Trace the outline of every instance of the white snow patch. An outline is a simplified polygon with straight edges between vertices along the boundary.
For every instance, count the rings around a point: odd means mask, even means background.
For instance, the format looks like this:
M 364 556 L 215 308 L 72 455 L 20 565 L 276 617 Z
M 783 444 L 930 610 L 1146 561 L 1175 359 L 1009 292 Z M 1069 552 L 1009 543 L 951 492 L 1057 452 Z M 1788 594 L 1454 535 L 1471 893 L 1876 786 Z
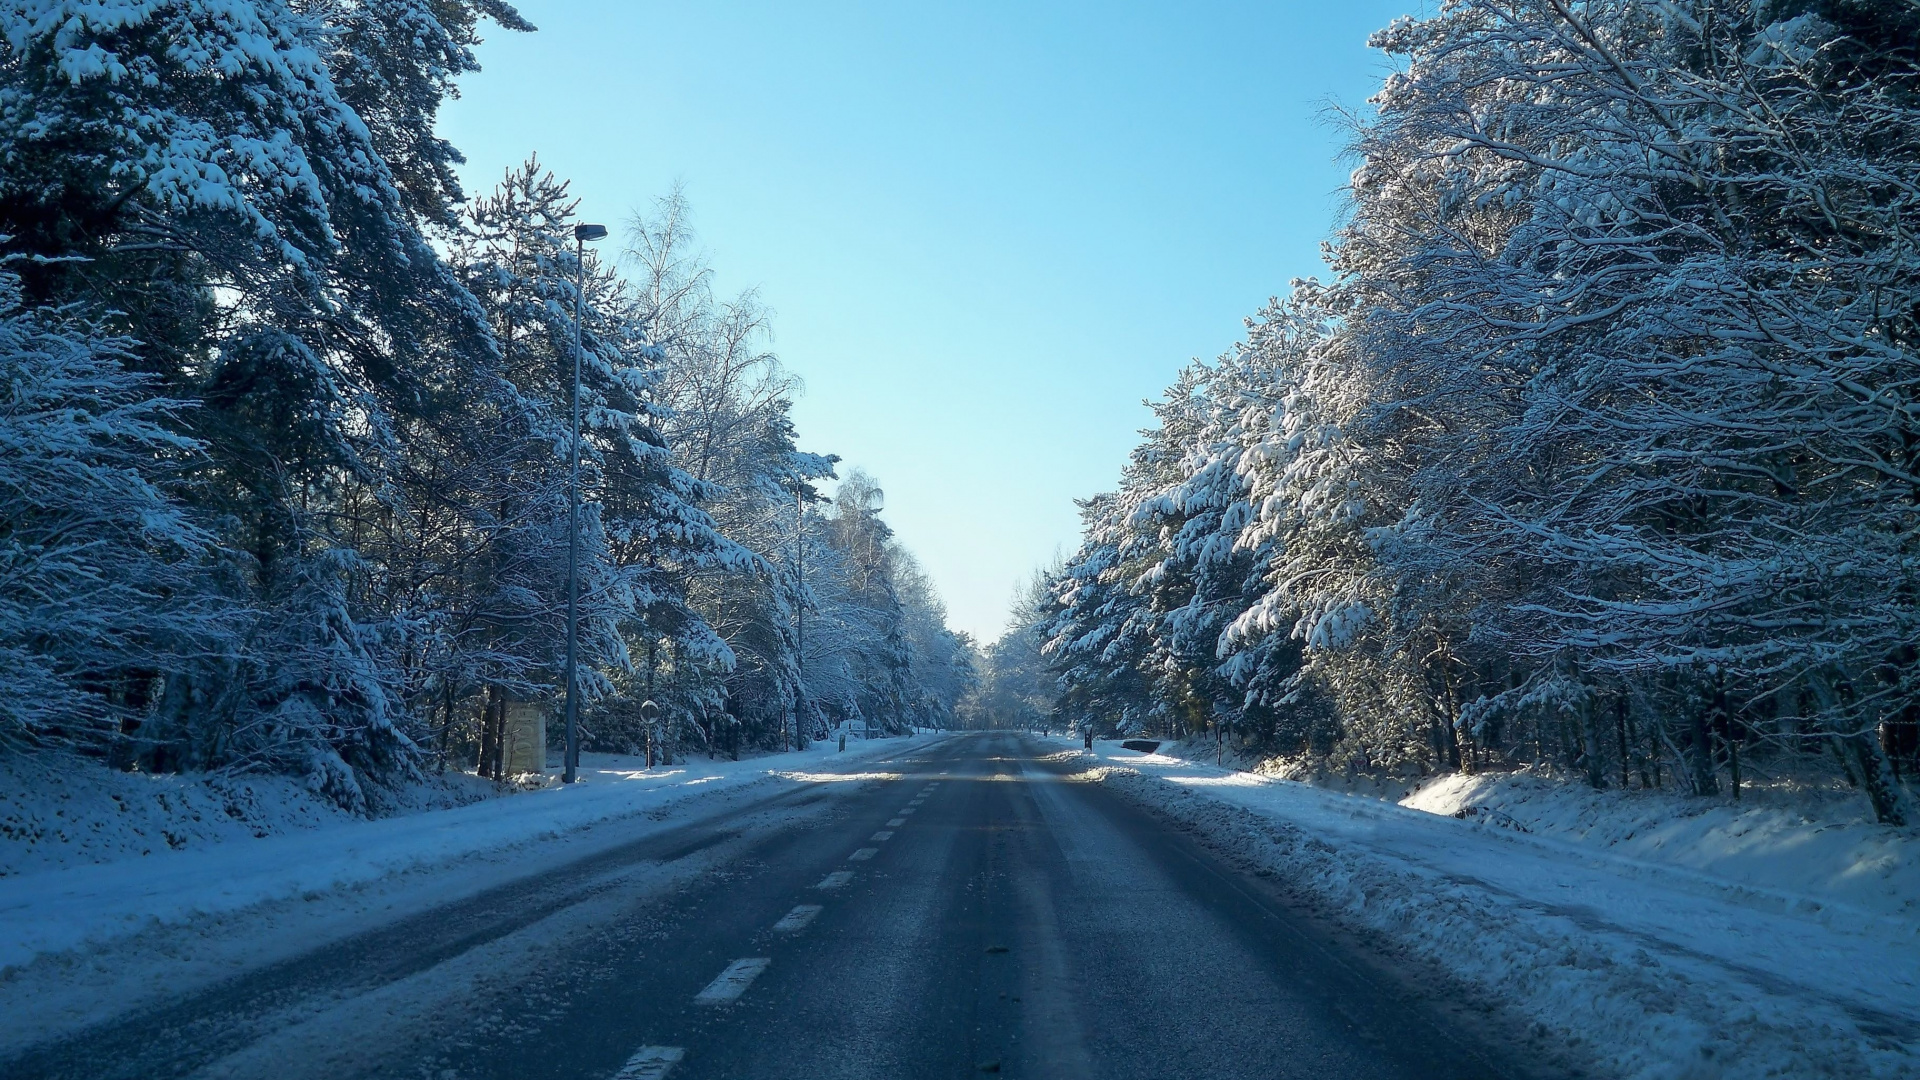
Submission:
M 1920 919 L 1920 839 L 1913 830 L 1892 829 L 1863 820 L 1822 820 L 1792 806 L 1743 804 L 1642 792 L 1595 791 L 1588 787 L 1521 774 L 1445 775 L 1409 794 L 1400 804 L 1437 815 L 1483 818 L 1496 825 L 1504 818 L 1538 835 L 1600 847 L 1634 858 L 1688 867 L 1725 880 L 1886 915 Z
M 299 779 L 277 775 L 239 774 L 158 775 L 120 772 L 95 761 L 63 753 L 0 753 L 0 878 L 76 865 L 96 864 L 366 821 L 309 790 Z M 494 784 L 466 774 L 452 774 L 401 792 L 385 792 L 384 817 L 468 804 L 501 792 Z

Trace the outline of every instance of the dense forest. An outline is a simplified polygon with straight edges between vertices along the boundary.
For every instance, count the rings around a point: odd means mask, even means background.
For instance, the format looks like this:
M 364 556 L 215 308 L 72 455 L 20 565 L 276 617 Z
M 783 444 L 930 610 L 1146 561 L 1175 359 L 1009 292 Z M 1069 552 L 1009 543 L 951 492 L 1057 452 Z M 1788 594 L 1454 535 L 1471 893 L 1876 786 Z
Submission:
M 717 296 L 678 192 L 651 201 L 603 248 L 577 242 L 580 207 L 534 157 L 471 197 L 434 122 L 487 30 L 533 29 L 500 0 L 205 0 L 109 6 L 37 0 L 0 11 L 0 744 L 153 771 L 254 767 L 302 774 L 345 807 L 377 805 L 382 788 L 445 766 L 496 772 L 507 702 L 552 702 L 563 653 L 574 363 L 581 364 L 581 640 L 587 747 L 629 750 L 650 739 L 640 704 L 662 706 L 668 745 L 713 750 L 800 745 L 837 724 L 1051 724 L 1193 736 L 1347 769 L 1428 771 L 1537 765 L 1605 786 L 1732 794 L 1775 772 L 1824 768 L 1862 791 L 1882 821 L 1905 821 L 1920 753 L 1920 252 L 1920 10 L 1897 0 L 1456 0 L 1374 36 L 1395 67 L 1366 112 L 1351 115 L 1352 203 L 1327 247 L 1328 269 L 1257 312 L 1232 352 L 1181 371 L 1112 491 L 1084 501 L 1082 546 L 1020 593 L 1008 635 L 977 656 L 883 520 L 880 484 L 800 445 L 790 412 L 799 384 L 770 347 L 770 317 L 754 295 Z
M 1396 65 L 1365 114 L 1351 117 L 1351 208 L 1327 246 L 1328 272 L 1260 310 L 1230 354 L 1186 368 L 1166 393 L 1115 489 L 1083 502 L 1083 544 L 1022 606 L 1008 639 L 990 652 L 984 701 L 993 722 L 1050 722 L 1205 738 L 1334 767 L 1421 772 L 1525 765 L 1568 772 L 1593 785 L 1739 794 L 1744 780 L 1820 768 L 1863 791 L 1881 822 L 1905 820 L 1920 717 L 1920 257 L 1920 7 L 1884 0 L 1450 0 L 1429 17 L 1398 20 L 1372 40 Z
M 710 750 L 801 745 L 844 720 L 892 731 L 945 722 L 972 679 L 970 643 L 950 631 L 929 582 L 883 523 L 877 482 L 854 470 L 826 497 L 837 459 L 800 450 L 790 413 L 798 382 L 770 349 L 768 316 L 752 294 L 717 298 L 677 193 L 651 203 L 604 253 L 575 241 L 581 207 L 533 158 L 475 198 L 460 189 L 458 151 L 434 132 L 437 113 L 475 61 L 481 29 L 532 30 L 503 0 L 216 0 L 104 5 L 35 0 L 0 10 L 0 746 L 22 752 L 71 753 L 146 772 L 254 767 L 300 774 L 343 807 L 377 809 L 383 790 L 440 767 L 496 772 L 507 701 L 552 702 L 564 652 L 574 367 L 582 372 L 580 599 L 584 745 L 626 751 L 645 741 L 640 703 L 660 704 L 666 743 Z

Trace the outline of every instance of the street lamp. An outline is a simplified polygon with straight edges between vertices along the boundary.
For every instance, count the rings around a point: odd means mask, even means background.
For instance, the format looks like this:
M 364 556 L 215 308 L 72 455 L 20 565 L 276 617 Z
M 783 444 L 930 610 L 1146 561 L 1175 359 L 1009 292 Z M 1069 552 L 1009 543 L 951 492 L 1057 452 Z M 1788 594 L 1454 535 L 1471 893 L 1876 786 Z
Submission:
M 605 226 L 596 224 L 577 224 L 574 228 L 577 248 L 576 335 L 572 387 L 572 433 L 569 484 L 569 529 L 565 711 L 566 741 L 563 783 L 575 783 L 578 766 L 578 685 L 576 661 L 577 653 L 577 576 L 580 505 L 578 483 L 581 438 L 580 413 L 585 278 L 584 243 L 603 239 L 609 234 Z

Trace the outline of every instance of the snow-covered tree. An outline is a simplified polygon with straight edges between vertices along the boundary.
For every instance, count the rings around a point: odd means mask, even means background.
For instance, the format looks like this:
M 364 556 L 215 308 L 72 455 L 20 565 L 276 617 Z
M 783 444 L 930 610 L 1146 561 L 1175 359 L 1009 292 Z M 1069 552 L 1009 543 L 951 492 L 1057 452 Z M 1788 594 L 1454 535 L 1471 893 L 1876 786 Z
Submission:
M 1061 691 L 1058 678 L 1043 652 L 1045 644 L 1044 628 L 1051 611 L 1051 581 L 1062 569 L 1058 566 L 1037 571 L 1018 589 L 1003 635 L 984 649 L 977 695 L 969 702 L 969 726 L 984 728 L 1012 728 L 1049 730 L 1061 722 L 1055 719 L 1055 705 Z
M 1574 769 L 1594 786 L 1678 782 L 1701 794 L 1740 785 L 1742 754 L 1792 754 L 1827 745 L 1886 822 L 1907 813 L 1874 729 L 1915 723 L 1911 389 L 1920 262 L 1907 228 L 1920 178 L 1911 10 L 1872 4 L 1457 0 L 1425 18 L 1400 20 L 1374 39 L 1400 63 L 1355 129 L 1352 215 L 1330 244 L 1333 275 L 1263 312 L 1240 351 L 1177 382 L 1114 494 L 1088 504 L 1087 542 L 1057 583 L 1051 650 L 1069 687 L 1118 689 L 1107 716 L 1190 715 L 1199 679 L 1219 677 L 1324 754 L 1387 768 L 1472 768 L 1495 759 Z M 1219 669 L 1204 671 L 1198 646 L 1218 627 Z
M 907 717 L 910 724 L 922 727 L 950 728 L 956 726 L 960 705 L 973 693 L 980 676 L 977 649 L 969 634 L 951 629 L 947 623 L 947 610 L 932 580 L 908 550 L 898 547 L 894 553 L 893 580 L 903 613 L 903 629 L 909 656 Z
M 151 381 L 126 370 L 130 343 L 106 333 L 68 308 L 23 308 L 20 279 L 0 264 L 0 743 L 73 747 L 130 761 L 145 738 L 140 724 L 167 675 L 201 655 L 231 648 L 239 620 L 208 584 L 218 552 L 213 538 L 166 490 L 201 447 L 175 430 L 183 403 L 154 395 Z

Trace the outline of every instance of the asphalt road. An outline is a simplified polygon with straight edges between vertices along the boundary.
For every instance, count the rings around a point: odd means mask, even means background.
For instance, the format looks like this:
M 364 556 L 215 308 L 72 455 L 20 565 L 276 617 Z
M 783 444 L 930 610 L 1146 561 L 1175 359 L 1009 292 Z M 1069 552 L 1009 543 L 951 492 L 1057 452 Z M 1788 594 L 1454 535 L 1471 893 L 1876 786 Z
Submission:
M 1468 1038 L 1386 966 L 1288 906 L 1279 888 L 1223 864 L 1182 833 L 1100 786 L 1064 778 L 1040 745 L 1013 735 L 978 735 L 926 746 L 883 766 L 893 777 L 802 789 L 456 904 L 411 914 L 379 930 L 0 1063 L 8 1080 L 142 1077 L 386 1077 L 425 1080 L 584 1080 L 981 1077 L 1350 1079 L 1522 1077 L 1524 1071 Z

